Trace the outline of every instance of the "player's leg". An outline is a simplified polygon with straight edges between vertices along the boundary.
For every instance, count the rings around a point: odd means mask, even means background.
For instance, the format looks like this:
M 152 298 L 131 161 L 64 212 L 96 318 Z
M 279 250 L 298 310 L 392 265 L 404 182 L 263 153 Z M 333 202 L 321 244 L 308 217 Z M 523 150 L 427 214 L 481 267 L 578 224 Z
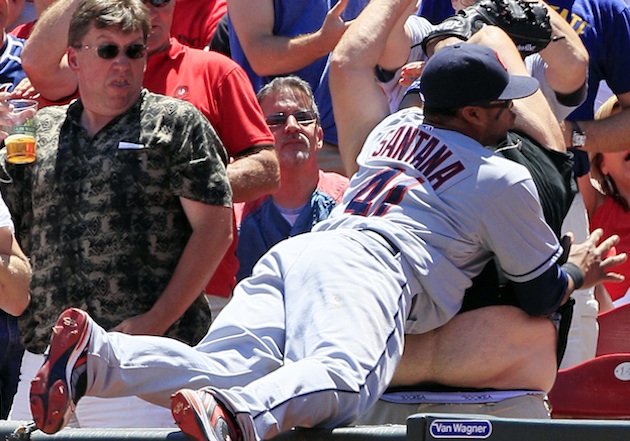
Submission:
M 264 280 L 268 289 L 250 293 L 243 287 L 238 289 L 233 304 L 212 327 L 202 342 L 194 348 L 173 339 L 150 336 L 135 336 L 119 333 L 108 333 L 94 322 L 83 310 L 71 309 L 61 314 L 55 327 L 48 357 L 36 375 L 31 390 L 32 409 L 37 425 L 49 434 L 61 429 L 69 420 L 79 399 L 86 394 L 103 398 L 131 396 L 136 395 L 148 402 L 170 408 L 170 396 L 182 387 L 202 388 L 207 386 L 230 387 L 246 384 L 282 364 L 281 353 L 284 342 L 284 310 L 281 292 L 272 288 L 275 281 L 281 279 L 273 274 L 275 268 L 270 265 L 258 271 L 259 277 Z
M 290 240 L 305 244 L 300 255 L 290 262 L 279 258 L 285 286 L 284 298 L 286 310 L 286 340 L 283 348 L 284 362 L 281 367 L 243 387 L 227 389 L 213 388 L 212 392 L 224 411 L 237 416 L 246 441 L 254 428 L 259 439 L 264 439 L 294 427 L 332 427 L 351 422 L 371 405 L 388 384 L 401 353 L 403 332 L 409 294 L 398 253 L 386 244 L 360 231 L 316 232 L 316 238 L 299 236 Z M 213 430 L 212 410 L 216 409 L 215 402 L 207 391 L 195 392 L 184 391 L 175 402 L 173 409 L 185 410 L 175 417 L 185 432 L 193 435 Z M 209 415 L 201 415 L 199 409 L 205 406 Z M 276 249 L 279 255 L 283 255 L 282 242 Z

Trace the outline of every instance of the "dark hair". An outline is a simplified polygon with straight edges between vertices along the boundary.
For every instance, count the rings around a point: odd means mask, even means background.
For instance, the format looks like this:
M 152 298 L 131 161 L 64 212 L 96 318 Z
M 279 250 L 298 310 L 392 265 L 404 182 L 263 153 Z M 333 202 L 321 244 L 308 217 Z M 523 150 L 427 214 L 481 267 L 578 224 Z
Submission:
M 285 89 L 289 89 L 296 90 L 304 95 L 310 105 L 310 109 L 314 112 L 318 121 L 320 121 L 320 117 L 312 89 L 308 82 L 297 76 L 293 75 L 277 77 L 261 88 L 257 95 L 259 103 L 273 92 Z
M 83 0 L 71 17 L 68 35 L 68 46 L 77 47 L 81 45 L 85 36 L 88 32 L 92 23 L 98 29 L 113 27 L 117 28 L 124 33 L 130 33 L 138 31 L 142 31 L 145 44 L 150 30 L 150 13 L 141 0 Z

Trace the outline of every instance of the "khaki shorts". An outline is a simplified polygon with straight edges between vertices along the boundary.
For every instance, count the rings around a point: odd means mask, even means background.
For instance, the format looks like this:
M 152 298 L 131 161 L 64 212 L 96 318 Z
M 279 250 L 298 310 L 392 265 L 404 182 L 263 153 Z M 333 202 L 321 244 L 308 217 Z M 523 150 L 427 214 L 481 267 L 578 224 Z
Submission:
M 447 403 L 398 404 L 380 400 L 354 424 L 360 425 L 405 424 L 408 416 L 419 413 L 478 414 L 509 418 L 550 419 L 550 405 L 545 395 L 524 395 L 492 403 L 451 404 Z

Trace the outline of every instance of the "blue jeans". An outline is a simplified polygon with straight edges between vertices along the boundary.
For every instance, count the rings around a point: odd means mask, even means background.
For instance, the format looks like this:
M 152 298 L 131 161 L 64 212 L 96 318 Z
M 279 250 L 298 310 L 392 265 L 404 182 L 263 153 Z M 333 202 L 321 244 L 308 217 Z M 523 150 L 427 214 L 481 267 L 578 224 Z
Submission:
M 18 327 L 18 319 L 0 310 L 0 419 L 7 419 L 18 384 L 20 372 L 20 367 L 24 349 L 20 342 Z

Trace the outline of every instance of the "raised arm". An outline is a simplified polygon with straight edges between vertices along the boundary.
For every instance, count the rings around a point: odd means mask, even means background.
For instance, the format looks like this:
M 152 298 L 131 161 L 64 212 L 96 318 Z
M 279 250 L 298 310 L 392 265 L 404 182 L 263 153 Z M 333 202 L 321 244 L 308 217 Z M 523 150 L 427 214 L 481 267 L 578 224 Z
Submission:
M 76 75 L 68 66 L 66 55 L 69 25 L 72 14 L 81 0 L 59 0 L 47 8 L 38 20 L 21 54 L 22 65 L 34 88 L 45 98 L 51 101 L 57 101 L 72 95 L 77 91 L 78 83 Z
M 338 132 L 339 148 L 347 175 L 353 174 L 357 169 L 356 158 L 368 134 L 389 112 L 387 98 L 375 80 L 374 69 L 378 63 L 385 49 L 387 39 L 395 25 L 410 7 L 415 4 L 415 0 L 372 0 L 348 29 L 333 52 L 331 60 L 330 75 L 330 87 L 333 103 L 334 114 Z
M 274 11 L 273 0 L 262 0 L 253 2 L 249 0 L 227 0 L 230 19 L 245 54 L 253 70 L 260 76 L 287 74 L 298 70 L 329 54 L 333 49 L 349 25 L 342 20 L 341 15 L 349 0 L 340 0 L 328 13 L 320 29 L 314 32 L 292 37 L 277 35 L 273 35 L 274 21 Z
M 387 37 L 386 44 L 384 49 L 378 62 L 379 66 L 386 70 L 393 71 L 397 70 L 407 63 L 410 53 L 411 40 L 412 40 L 410 32 L 408 28 L 405 24 L 409 16 L 416 13 L 420 2 L 409 2 L 408 10 L 403 12 Z

